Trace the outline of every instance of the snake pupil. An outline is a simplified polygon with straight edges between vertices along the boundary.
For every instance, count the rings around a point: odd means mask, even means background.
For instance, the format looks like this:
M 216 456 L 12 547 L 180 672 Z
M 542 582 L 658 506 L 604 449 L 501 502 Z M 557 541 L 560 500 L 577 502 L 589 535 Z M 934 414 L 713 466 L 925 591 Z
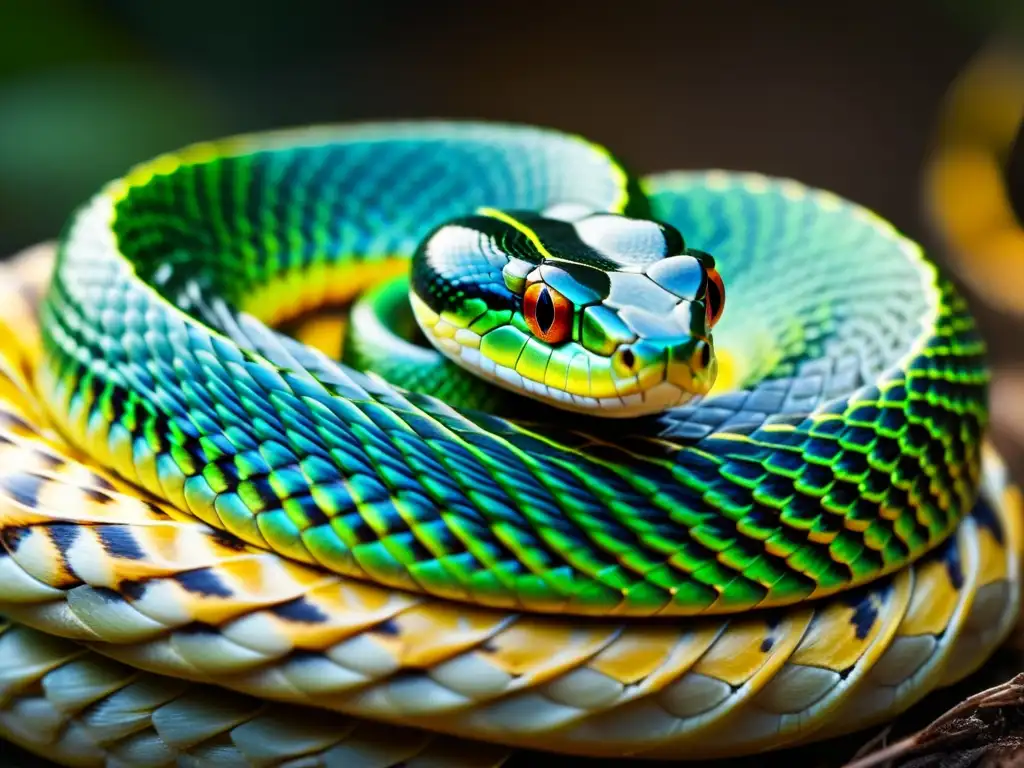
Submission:
M 553 324 L 555 317 L 555 311 L 553 302 L 551 298 L 549 290 L 545 287 L 541 291 L 538 297 L 536 308 L 536 321 L 543 334 L 546 334 Z

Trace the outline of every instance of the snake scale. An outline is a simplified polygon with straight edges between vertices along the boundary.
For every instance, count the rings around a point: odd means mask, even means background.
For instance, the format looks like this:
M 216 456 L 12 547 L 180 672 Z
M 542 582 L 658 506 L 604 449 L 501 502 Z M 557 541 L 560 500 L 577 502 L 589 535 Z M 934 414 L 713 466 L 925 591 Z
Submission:
M 591 756 L 691 759 L 749 753 L 833 735 L 882 720 L 977 667 L 1009 631 L 1018 607 L 1019 494 L 983 437 L 987 415 L 984 347 L 962 297 L 913 244 L 864 208 L 790 180 L 720 171 L 631 176 L 606 150 L 574 136 L 519 125 L 417 122 L 299 130 L 201 144 L 138 166 L 77 210 L 56 249 L 4 267 L 0 338 L 0 606 L 11 623 L 0 638 L 2 735 L 69 765 L 499 765 L 514 747 Z

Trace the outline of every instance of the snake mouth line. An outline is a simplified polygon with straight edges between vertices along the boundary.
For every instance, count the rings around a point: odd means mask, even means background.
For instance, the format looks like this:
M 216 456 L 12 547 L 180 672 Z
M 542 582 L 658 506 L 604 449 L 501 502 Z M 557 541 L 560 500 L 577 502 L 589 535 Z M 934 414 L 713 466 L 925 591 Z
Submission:
M 689 399 L 689 393 L 665 381 L 653 388 L 629 395 L 606 397 L 579 396 L 529 379 L 514 369 L 497 364 L 472 347 L 459 345 L 458 349 L 453 351 L 459 356 L 457 360 L 467 369 L 484 376 L 488 379 L 515 392 L 524 392 L 561 404 L 563 408 L 591 414 L 598 409 L 610 415 L 619 415 L 626 417 L 649 410 L 659 411 L 678 406 Z

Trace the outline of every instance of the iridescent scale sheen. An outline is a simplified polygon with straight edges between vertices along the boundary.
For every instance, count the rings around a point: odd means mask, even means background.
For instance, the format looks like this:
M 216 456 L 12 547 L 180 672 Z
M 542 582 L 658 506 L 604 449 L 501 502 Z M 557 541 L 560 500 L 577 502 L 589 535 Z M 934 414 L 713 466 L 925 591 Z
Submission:
M 640 187 L 605 151 L 576 138 L 542 130 L 471 124 L 409 124 L 295 133 L 202 146 L 155 160 L 108 187 L 77 213 L 62 244 L 56 274 L 43 308 L 45 355 L 39 381 L 56 422 L 88 455 L 202 521 L 291 558 L 395 588 L 486 605 L 568 614 L 683 615 L 789 605 L 858 585 L 902 568 L 948 538 L 975 502 L 986 407 L 984 348 L 962 298 L 913 245 L 880 219 L 851 203 L 788 181 L 721 173 L 664 175 Z M 734 389 L 627 426 L 509 421 L 401 389 L 345 367 L 262 325 L 352 292 L 346 277 L 412 254 L 437 226 L 485 207 L 536 212 L 563 201 L 664 221 L 713 258 L 729 286 L 729 308 L 715 328 L 715 346 L 728 351 L 737 371 Z M 519 313 L 488 302 L 510 290 L 497 257 L 432 287 L 431 308 L 452 330 L 479 334 L 479 353 L 493 362 L 541 366 L 570 390 L 616 382 L 538 348 Z M 650 318 L 623 310 L 620 325 L 581 313 L 581 333 L 591 347 L 647 331 Z M 652 303 L 661 299 L 659 278 L 690 291 L 684 269 L 647 279 Z M 509 237 L 502 254 L 530 261 L 533 244 Z M 704 308 L 669 313 L 680 328 L 704 319 Z M 612 277 L 606 298 L 637 283 Z M 653 341 L 641 339 L 631 349 L 642 363 Z

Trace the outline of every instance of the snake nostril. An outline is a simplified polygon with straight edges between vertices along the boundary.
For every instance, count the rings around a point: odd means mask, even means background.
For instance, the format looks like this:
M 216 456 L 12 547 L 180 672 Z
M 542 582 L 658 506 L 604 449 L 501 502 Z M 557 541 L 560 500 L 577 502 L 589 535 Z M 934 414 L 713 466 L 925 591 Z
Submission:
M 635 356 L 631 349 L 627 347 L 620 352 L 620 359 L 624 367 L 631 370 L 635 364 Z
M 710 344 L 703 340 L 698 340 L 695 345 L 690 359 L 692 368 L 695 372 L 699 372 L 707 370 L 711 363 L 712 353 Z

